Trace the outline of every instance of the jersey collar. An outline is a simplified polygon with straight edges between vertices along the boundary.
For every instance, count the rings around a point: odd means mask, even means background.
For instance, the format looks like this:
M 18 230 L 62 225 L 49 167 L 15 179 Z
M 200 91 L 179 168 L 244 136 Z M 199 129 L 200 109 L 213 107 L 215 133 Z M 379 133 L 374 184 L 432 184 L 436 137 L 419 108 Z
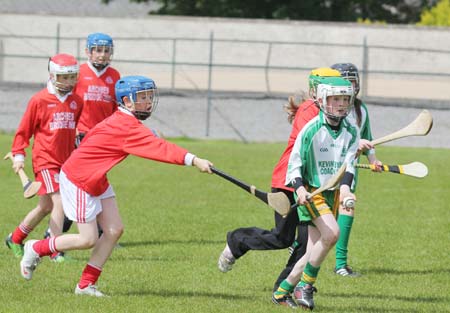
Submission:
M 134 117 L 134 116 L 130 111 L 125 108 L 121 106 L 120 107 L 119 105 L 118 110 L 126 114 Z
M 325 115 L 321 109 L 319 113 L 319 118 L 322 126 L 326 128 L 331 137 L 335 139 L 340 135 L 343 129 L 344 120 L 341 120 L 336 130 L 331 127 L 327 122 L 325 116 Z
M 104 68 L 100 71 L 97 70 L 90 61 L 87 61 L 87 64 L 91 70 L 95 73 L 97 77 L 99 77 L 103 75 L 109 67 L 110 66 L 109 64 Z
M 57 93 L 55 88 L 50 79 L 47 82 L 47 91 L 50 92 L 48 93 L 53 95 L 62 103 L 64 103 L 68 97 L 68 96 L 72 94 L 72 90 L 71 92 L 69 92 L 63 96 L 62 96 Z

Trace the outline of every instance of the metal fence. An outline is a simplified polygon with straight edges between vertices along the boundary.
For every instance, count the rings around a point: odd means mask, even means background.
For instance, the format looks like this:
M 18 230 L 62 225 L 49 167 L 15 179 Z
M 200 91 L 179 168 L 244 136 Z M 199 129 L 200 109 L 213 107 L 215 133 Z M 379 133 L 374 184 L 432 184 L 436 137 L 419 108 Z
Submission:
M 450 94 L 450 51 L 417 47 L 404 47 L 373 45 L 368 45 L 366 38 L 359 44 L 341 44 L 322 42 L 291 42 L 271 40 L 264 41 L 258 40 L 217 39 L 212 32 L 208 38 L 152 37 L 115 37 L 114 65 L 123 75 L 138 74 L 150 76 L 155 79 L 160 88 L 173 91 L 187 89 L 197 91 L 206 97 L 206 133 L 208 137 L 212 99 L 218 91 L 257 93 L 267 96 L 286 95 L 307 88 L 307 75 L 312 68 L 327 66 L 337 62 L 350 61 L 359 67 L 361 75 L 361 97 L 384 104 L 405 101 L 407 106 L 419 102 L 419 106 L 424 107 L 423 103 L 433 104 L 435 108 L 449 108 Z M 60 28 L 58 24 L 54 35 L 31 36 L 13 35 L 0 35 L 0 82 L 39 83 L 45 82 L 47 75 L 45 70 L 48 57 L 57 53 L 64 52 L 73 54 L 80 60 L 84 60 L 85 37 L 69 37 L 60 35 Z
M 165 72 L 161 81 L 166 88 L 174 90 L 178 88 L 195 89 L 211 92 L 217 90 L 262 92 L 269 95 L 273 93 L 292 91 L 292 86 L 301 89 L 309 71 L 316 67 L 329 66 L 337 60 L 350 60 L 360 68 L 362 82 L 362 96 L 383 96 L 386 92 L 378 93 L 376 85 L 377 78 L 415 81 L 432 81 L 436 83 L 448 83 L 450 79 L 450 50 L 431 49 L 419 47 L 405 47 L 368 45 L 365 37 L 361 44 L 341 44 L 322 42 L 290 42 L 271 40 L 265 41 L 230 39 L 217 39 L 212 32 L 208 38 L 146 37 L 115 37 L 115 55 L 114 64 L 124 72 L 136 71 L 136 66 L 142 66 L 146 72 Z M 0 35 L 0 80 L 23 82 L 39 82 L 46 74 L 36 75 L 36 65 L 47 60 L 49 56 L 61 52 L 73 53 L 80 60 L 84 59 L 85 38 L 69 37 L 61 36 L 59 23 L 54 35 L 32 36 L 10 35 Z M 250 72 L 257 76 L 258 83 L 236 86 L 232 81 L 225 82 L 229 74 L 235 80 L 240 77 L 246 78 Z M 298 84 L 285 83 L 293 77 Z M 450 100 L 450 96 L 443 95 L 436 98 Z M 16 67 L 20 72 L 11 73 Z M 277 77 L 286 76 L 285 81 Z M 429 94 L 422 98 L 430 98 Z M 22 66 L 16 63 L 27 64 Z

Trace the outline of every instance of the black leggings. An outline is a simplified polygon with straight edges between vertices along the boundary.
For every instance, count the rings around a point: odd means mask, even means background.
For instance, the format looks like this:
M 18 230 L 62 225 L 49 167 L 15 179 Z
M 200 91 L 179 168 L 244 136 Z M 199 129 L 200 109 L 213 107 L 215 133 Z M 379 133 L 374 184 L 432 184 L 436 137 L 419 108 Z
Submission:
M 234 257 L 237 259 L 244 255 L 248 250 L 271 250 L 284 249 L 290 247 L 294 241 L 297 228 L 297 240 L 298 244 L 283 270 L 280 274 L 274 286 L 275 291 L 281 282 L 287 277 L 298 260 L 305 254 L 308 237 L 308 225 L 299 223 L 297 210 L 293 210 L 284 218 L 275 211 L 275 228 L 268 230 L 255 227 L 239 228 L 227 234 L 227 242 Z M 272 192 L 282 192 L 286 194 L 290 200 L 291 204 L 295 203 L 292 192 L 287 190 L 282 189 L 272 188 Z

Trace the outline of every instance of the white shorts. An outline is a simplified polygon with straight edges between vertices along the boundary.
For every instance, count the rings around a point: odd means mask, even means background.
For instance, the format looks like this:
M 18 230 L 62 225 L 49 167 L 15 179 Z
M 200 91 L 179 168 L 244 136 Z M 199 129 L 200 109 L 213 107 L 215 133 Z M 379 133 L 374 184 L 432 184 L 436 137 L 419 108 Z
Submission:
M 87 223 L 93 221 L 96 217 L 96 216 L 102 212 L 102 207 L 101 200 L 108 198 L 115 197 L 114 191 L 111 184 L 104 193 L 99 196 L 92 196 L 72 183 L 62 170 L 60 173 L 60 191 L 64 212 L 67 218 L 78 223 Z

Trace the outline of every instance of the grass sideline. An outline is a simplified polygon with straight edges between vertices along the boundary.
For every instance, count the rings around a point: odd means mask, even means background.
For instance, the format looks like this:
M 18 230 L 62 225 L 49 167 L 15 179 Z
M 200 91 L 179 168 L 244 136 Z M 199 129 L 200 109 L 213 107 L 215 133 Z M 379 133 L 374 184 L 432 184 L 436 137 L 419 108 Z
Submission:
M 126 231 L 120 241 L 123 247 L 114 251 L 99 281 L 99 289 L 113 297 L 105 299 L 97 299 L 75 296 L 72 292 L 89 255 L 86 251 L 71 251 L 74 262 L 53 265 L 47 258 L 40 264 L 32 280 L 28 283 L 20 277 L 19 262 L 4 245 L 0 250 L 0 277 L 2 288 L 0 295 L 0 312 L 181 312 L 209 313 L 214 312 L 289 312 L 287 308 L 274 306 L 270 300 L 273 283 L 287 260 L 287 251 L 251 252 L 237 262 L 234 269 L 226 274 L 220 273 L 216 266 L 217 258 L 225 243 L 226 232 L 237 227 L 256 226 L 273 228 L 272 211 L 260 201 L 217 176 L 201 174 L 195 169 L 179 167 L 130 157 L 113 170 L 109 177 L 115 189 Z M 450 210 L 450 172 L 446 166 L 450 157 L 450 150 L 388 147 L 378 147 L 378 156 L 385 164 L 403 164 L 418 160 L 429 166 L 429 176 L 422 180 L 390 173 L 375 174 L 361 169 L 356 218 L 350 244 L 350 264 L 364 275 L 356 279 L 338 277 L 332 273 L 334 262 L 334 252 L 329 256 L 323 265 L 318 279 L 315 312 L 448 312 L 450 300 Z M 244 144 L 227 141 L 200 141 L 179 139 L 173 141 L 200 156 L 210 159 L 219 168 L 263 190 L 269 189 L 272 168 L 284 148 L 284 144 Z M 20 182 L 10 168 L 10 162 L 3 161 L 0 167 L 0 184 L 2 195 L 0 235 L 5 236 L 14 229 L 27 212 L 36 205 L 38 199 L 25 200 L 22 195 Z M 12 135 L 0 134 L 0 151 L 5 154 L 9 151 Z M 44 222 L 31 234 L 30 238 L 40 238 L 45 228 Z M 30 174 L 31 166 L 28 162 L 26 170 Z

